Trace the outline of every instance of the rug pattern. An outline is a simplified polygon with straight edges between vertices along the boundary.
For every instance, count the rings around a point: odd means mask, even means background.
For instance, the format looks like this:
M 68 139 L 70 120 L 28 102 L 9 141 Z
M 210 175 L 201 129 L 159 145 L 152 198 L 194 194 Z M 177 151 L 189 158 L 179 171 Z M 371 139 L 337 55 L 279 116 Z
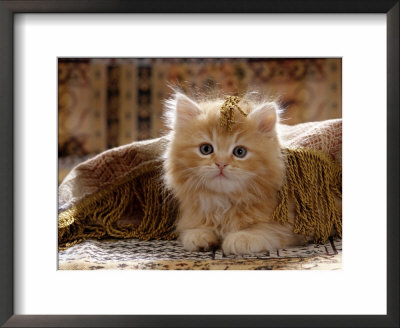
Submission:
M 117 240 L 88 240 L 59 252 L 59 270 L 98 270 L 111 269 L 118 270 L 145 269 L 168 270 L 242 270 L 311 269 L 341 269 L 342 242 L 340 238 L 330 238 L 324 245 L 309 244 L 299 247 L 292 248 L 241 256 L 231 255 L 225 256 L 220 249 L 204 252 L 186 252 L 177 240 L 170 241 L 162 240 L 144 241 L 135 239 Z

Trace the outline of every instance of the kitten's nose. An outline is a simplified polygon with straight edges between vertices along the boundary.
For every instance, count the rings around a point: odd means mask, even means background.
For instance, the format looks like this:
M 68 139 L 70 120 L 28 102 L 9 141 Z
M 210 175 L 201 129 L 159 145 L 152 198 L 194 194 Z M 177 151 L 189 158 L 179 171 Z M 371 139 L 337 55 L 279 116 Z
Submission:
M 220 163 L 215 163 L 220 170 L 222 171 L 228 164 Z

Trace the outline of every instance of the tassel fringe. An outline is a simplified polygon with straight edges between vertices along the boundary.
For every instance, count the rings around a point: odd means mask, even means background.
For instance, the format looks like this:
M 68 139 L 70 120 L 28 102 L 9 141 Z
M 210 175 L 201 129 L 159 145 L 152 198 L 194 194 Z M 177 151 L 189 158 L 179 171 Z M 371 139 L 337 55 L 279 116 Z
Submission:
M 143 240 L 158 239 L 175 239 L 174 224 L 177 212 L 177 203 L 173 198 L 170 192 L 163 188 L 161 182 L 161 168 L 157 166 L 154 170 L 137 177 L 128 179 L 117 186 L 113 185 L 108 188 L 90 196 L 71 208 L 59 214 L 58 233 L 59 250 L 68 248 L 87 239 L 120 238 L 138 238 Z M 141 214 L 141 220 L 139 225 L 123 225 L 118 222 L 132 207 Z
M 71 208 L 59 214 L 58 221 L 58 242 L 60 251 L 88 239 L 119 238 L 136 238 L 144 240 L 157 239 L 176 239 L 175 222 L 178 211 L 177 201 L 173 197 L 171 193 L 163 187 L 161 163 L 157 162 L 138 167 L 121 181 L 85 198 Z M 284 149 L 284 155 L 286 166 L 286 176 L 283 186 L 278 194 L 279 203 L 273 213 L 272 219 L 286 225 L 289 220 L 289 201 L 294 202 L 295 210 L 294 233 L 302 234 L 306 239 L 315 232 L 314 242 L 325 242 L 334 226 L 338 235 L 342 236 L 342 217 L 335 204 L 335 199 L 341 199 L 342 192 L 341 188 L 342 176 L 341 167 L 326 154 L 312 149 Z M 141 215 L 141 220 L 138 225 L 132 224 L 128 225 L 117 222 L 126 215 L 131 214 L 135 211 Z
M 272 219 L 284 224 L 288 223 L 289 219 L 289 201 L 294 203 L 295 212 L 294 223 L 294 233 L 301 234 L 307 239 L 314 233 L 314 242 L 324 243 L 331 234 L 332 227 L 334 227 L 338 236 L 342 238 L 342 220 L 341 211 L 337 209 L 336 200 L 342 199 L 342 174 L 341 167 L 330 158 L 327 154 L 311 149 L 285 149 L 284 154 L 286 169 L 286 175 L 284 184 L 278 194 L 278 205 L 272 214 Z

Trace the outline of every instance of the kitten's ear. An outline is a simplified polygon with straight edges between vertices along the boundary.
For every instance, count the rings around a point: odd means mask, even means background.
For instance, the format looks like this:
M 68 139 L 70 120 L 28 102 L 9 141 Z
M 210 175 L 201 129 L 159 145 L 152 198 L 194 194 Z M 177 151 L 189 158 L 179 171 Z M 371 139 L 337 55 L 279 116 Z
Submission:
M 255 108 L 250 114 L 250 118 L 251 116 L 258 125 L 259 131 L 263 133 L 267 133 L 274 130 L 276 124 L 278 119 L 278 115 L 279 109 L 277 104 L 273 102 L 267 102 L 269 103 L 264 103 Z
M 177 93 L 166 102 L 166 110 L 165 117 L 168 125 L 173 129 L 178 127 L 184 125 L 189 122 L 198 115 L 201 111 L 199 105 L 195 102 L 185 95 L 181 93 Z
M 176 96 L 176 115 L 178 120 L 190 120 L 197 116 L 200 112 L 200 108 L 198 104 L 185 95 L 183 94 L 178 93 Z

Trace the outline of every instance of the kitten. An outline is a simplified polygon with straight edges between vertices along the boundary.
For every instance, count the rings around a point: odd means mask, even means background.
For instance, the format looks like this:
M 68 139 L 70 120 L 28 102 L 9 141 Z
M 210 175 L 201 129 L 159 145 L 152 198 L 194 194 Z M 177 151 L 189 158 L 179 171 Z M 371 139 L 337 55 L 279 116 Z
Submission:
M 172 130 L 169 136 L 170 141 L 165 154 L 164 175 L 166 184 L 174 193 L 179 202 L 179 217 L 177 221 L 177 231 L 185 249 L 190 251 L 207 250 L 221 245 L 224 254 L 243 254 L 260 252 L 304 243 L 304 237 L 293 233 L 291 224 L 282 225 L 269 219 L 277 203 L 277 194 L 283 183 L 285 169 L 279 140 L 276 129 L 278 118 L 278 106 L 273 102 L 265 102 L 257 103 L 245 98 L 240 101 L 239 106 L 248 116 L 235 112 L 235 120 L 231 131 L 220 124 L 221 107 L 225 99 L 197 102 L 182 94 L 177 92 L 166 104 L 167 123 Z M 294 214 L 289 216 L 292 223 Z

